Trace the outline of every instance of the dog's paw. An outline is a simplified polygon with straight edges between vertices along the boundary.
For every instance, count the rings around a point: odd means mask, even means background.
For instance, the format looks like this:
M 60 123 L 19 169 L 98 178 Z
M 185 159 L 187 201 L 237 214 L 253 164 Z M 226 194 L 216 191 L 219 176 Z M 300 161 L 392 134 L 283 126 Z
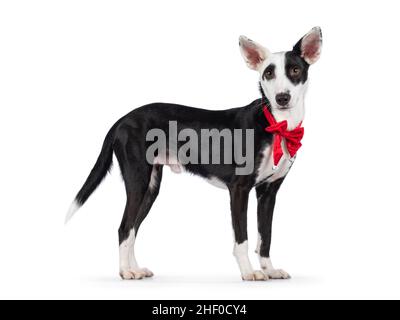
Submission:
M 261 271 L 254 271 L 254 272 L 244 275 L 242 275 L 242 280 L 247 281 L 265 281 L 269 279 L 268 275 Z
M 154 275 L 153 274 L 149 269 L 145 268 L 142 268 L 138 269 L 133 269 L 120 271 L 120 275 L 123 280 L 139 280 L 147 277 L 151 277 Z
M 273 279 L 289 279 L 291 278 L 289 274 L 283 270 L 281 269 L 273 269 L 271 270 L 263 269 L 264 274 L 266 274 L 268 278 Z

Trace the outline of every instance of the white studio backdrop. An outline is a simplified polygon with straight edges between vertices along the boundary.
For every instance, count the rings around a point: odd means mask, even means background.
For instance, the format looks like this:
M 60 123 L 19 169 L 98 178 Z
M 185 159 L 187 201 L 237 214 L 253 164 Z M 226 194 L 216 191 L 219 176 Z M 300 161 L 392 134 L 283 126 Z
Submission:
M 130 299 L 185 298 L 189 299 L 364 298 L 400 298 L 399 214 L 398 195 L 399 168 L 398 125 L 400 114 L 398 91 L 400 45 L 397 34 L 400 26 L 397 1 L 141 1 L 16 1 L 0 1 L 0 134 L 1 139 L 0 298 L 116 298 Z M 175 175 L 166 167 L 159 197 L 139 232 L 136 255 L 140 264 L 154 270 L 155 278 L 141 281 L 123 282 L 118 277 L 118 229 L 125 202 L 125 194 L 117 163 L 100 187 L 67 227 L 62 224 L 68 206 L 88 175 L 99 153 L 104 136 L 114 122 L 132 109 L 150 102 L 171 102 L 212 109 L 220 109 L 243 106 L 259 97 L 256 74 L 245 66 L 238 49 L 238 36 L 244 34 L 274 51 L 289 50 L 302 35 L 319 24 L 325 37 L 322 58 L 310 69 L 310 86 L 306 102 L 305 139 L 296 162 L 279 193 L 273 229 L 272 257 L 275 265 L 288 271 L 294 277 L 289 281 L 242 283 L 232 252 L 233 245 L 228 193 L 189 175 Z M 249 207 L 249 230 L 251 257 L 256 267 L 256 200 L 253 192 Z

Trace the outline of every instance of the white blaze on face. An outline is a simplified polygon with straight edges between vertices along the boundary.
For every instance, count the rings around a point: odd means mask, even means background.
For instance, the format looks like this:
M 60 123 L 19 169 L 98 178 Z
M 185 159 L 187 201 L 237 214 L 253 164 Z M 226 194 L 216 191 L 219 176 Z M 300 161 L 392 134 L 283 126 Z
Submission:
M 268 58 L 264 61 L 262 66 L 259 70 L 260 74 L 260 82 L 264 93 L 271 104 L 273 114 L 277 121 L 288 120 L 288 129 L 290 130 L 294 129 L 304 118 L 304 99 L 307 88 L 307 82 L 295 84 L 290 81 L 286 74 L 286 53 L 284 52 L 270 54 Z M 283 109 L 278 108 L 280 107 L 276 101 L 276 96 L 282 93 L 290 94 L 291 98 L 287 108 Z M 264 70 L 271 65 L 273 65 L 275 74 L 274 78 L 270 80 L 263 78 Z
M 275 53 L 270 55 L 269 58 L 264 61 L 263 66 L 260 70 L 260 80 L 264 90 L 264 92 L 269 100 L 273 106 L 277 107 L 275 99 L 276 95 L 280 93 L 290 93 L 293 86 L 291 85 L 289 80 L 285 74 L 285 53 L 281 52 L 282 53 Z M 269 65 L 273 65 L 275 67 L 274 69 L 275 77 L 270 80 L 263 79 L 263 72 Z

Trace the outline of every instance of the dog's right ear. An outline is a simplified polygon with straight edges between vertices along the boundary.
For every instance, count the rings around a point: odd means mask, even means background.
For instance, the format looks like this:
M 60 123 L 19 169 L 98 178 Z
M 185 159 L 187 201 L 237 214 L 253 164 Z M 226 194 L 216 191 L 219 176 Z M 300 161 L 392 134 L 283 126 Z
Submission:
M 239 40 L 239 44 L 241 51 L 243 57 L 245 61 L 250 69 L 259 71 L 262 64 L 269 55 L 269 51 L 265 48 L 259 44 L 244 36 L 240 36 Z

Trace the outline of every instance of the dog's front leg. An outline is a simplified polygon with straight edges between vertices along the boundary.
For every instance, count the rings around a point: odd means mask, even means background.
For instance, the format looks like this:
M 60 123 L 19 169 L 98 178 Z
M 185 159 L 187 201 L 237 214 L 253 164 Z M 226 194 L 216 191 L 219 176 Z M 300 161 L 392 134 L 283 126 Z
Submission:
M 258 222 L 258 230 L 259 234 L 258 243 L 256 251 L 258 253 L 262 270 L 267 277 L 273 279 L 289 279 L 290 277 L 288 273 L 283 270 L 274 268 L 271 261 L 270 254 L 271 236 L 273 215 L 277 193 L 284 179 L 280 179 L 269 184 L 265 183 L 255 188 L 258 202 L 257 212 Z
M 249 259 L 248 253 L 247 220 L 247 212 L 248 200 L 250 189 L 236 184 L 230 190 L 231 210 L 235 241 L 234 248 L 234 255 L 241 271 L 242 279 L 246 281 L 259 280 L 267 280 L 267 278 L 262 271 L 254 271 Z

